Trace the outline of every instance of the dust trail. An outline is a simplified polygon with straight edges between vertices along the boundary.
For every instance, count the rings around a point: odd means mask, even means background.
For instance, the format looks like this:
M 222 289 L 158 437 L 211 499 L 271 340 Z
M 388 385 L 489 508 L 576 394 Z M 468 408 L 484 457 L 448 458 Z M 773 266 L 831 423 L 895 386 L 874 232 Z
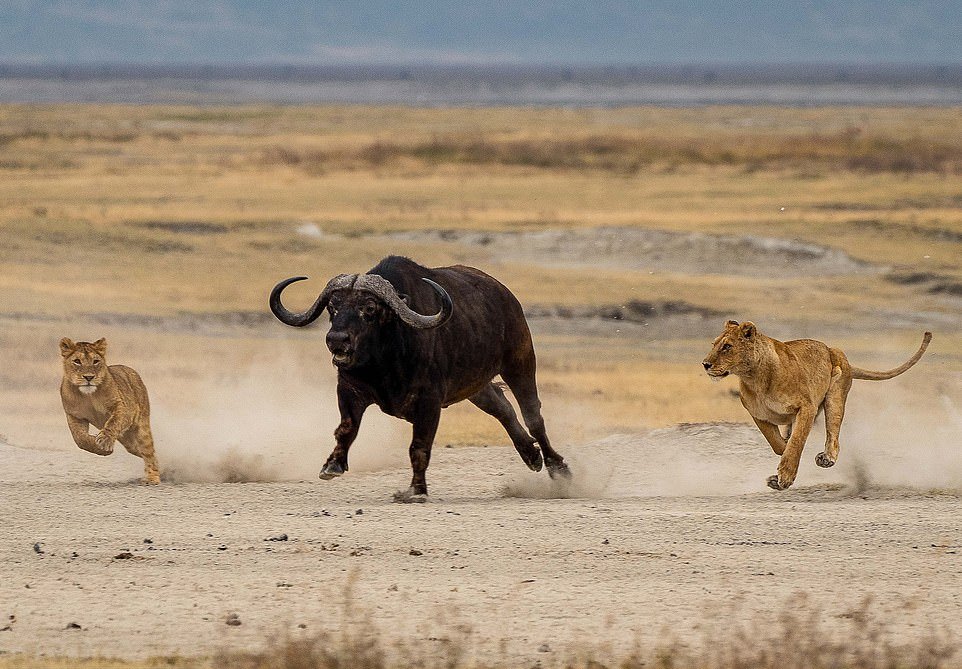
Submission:
M 825 437 L 823 420 L 817 421 L 803 452 L 795 485 L 786 494 L 767 490 L 765 479 L 776 471 L 778 460 L 754 425 L 713 423 L 679 425 L 638 434 L 614 435 L 586 444 L 565 446 L 562 450 L 575 474 L 570 484 L 549 480 L 542 474 L 516 473 L 501 490 L 504 496 L 534 498 L 606 498 L 676 496 L 726 496 L 750 494 L 776 495 L 772 500 L 802 496 L 815 500 L 866 494 L 962 493 L 962 390 L 958 385 L 922 390 L 918 381 L 907 380 L 900 383 L 874 384 L 857 382 L 851 393 L 841 435 L 841 450 L 837 466 L 826 470 L 814 465 L 815 455 L 823 449 Z
M 333 376 L 319 372 L 315 375 L 302 372 L 304 364 L 281 360 L 255 363 L 225 375 L 209 371 L 172 389 L 170 379 L 158 392 L 151 420 L 163 478 L 169 482 L 231 482 L 313 480 L 334 445 L 333 432 L 339 421 Z M 404 466 L 407 461 L 407 432 L 403 423 L 383 415 L 374 407 L 365 414 L 358 439 L 351 449 L 349 463 L 352 472 Z
M 851 394 L 842 430 L 839 464 L 849 483 L 855 487 L 895 487 L 962 492 L 962 415 L 960 411 L 962 388 L 950 385 L 918 391 L 919 383 L 883 383 L 856 382 Z

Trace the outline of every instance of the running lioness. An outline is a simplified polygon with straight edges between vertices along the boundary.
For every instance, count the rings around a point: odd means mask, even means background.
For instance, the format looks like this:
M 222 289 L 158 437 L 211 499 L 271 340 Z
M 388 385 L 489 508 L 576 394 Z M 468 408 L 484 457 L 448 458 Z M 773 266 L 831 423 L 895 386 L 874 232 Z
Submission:
M 920 359 L 932 338 L 931 332 L 925 332 L 919 350 L 903 365 L 885 372 L 874 372 L 851 366 L 843 352 L 816 340 L 806 339 L 783 342 L 761 334 L 753 323 L 729 320 L 702 364 L 710 377 L 720 378 L 733 374 L 739 377 L 741 401 L 776 454 L 782 457 L 775 474 L 766 481 L 775 490 L 786 490 L 795 480 L 802 451 L 817 413 L 824 410 L 826 430 L 825 450 L 815 456 L 817 466 L 830 467 L 836 463 L 839 452 L 839 431 L 843 419 L 846 399 L 853 379 L 886 380 L 904 373 Z M 788 426 L 787 437 L 783 437 L 779 429 L 781 425 Z

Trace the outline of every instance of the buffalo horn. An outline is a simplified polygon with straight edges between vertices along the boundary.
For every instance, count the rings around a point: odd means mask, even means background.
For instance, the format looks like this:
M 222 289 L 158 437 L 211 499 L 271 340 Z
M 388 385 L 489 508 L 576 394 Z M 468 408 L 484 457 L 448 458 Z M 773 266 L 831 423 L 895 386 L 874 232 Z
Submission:
M 349 288 L 359 276 L 355 274 L 341 274 L 330 280 L 314 303 L 307 311 L 299 313 L 292 312 L 285 308 L 281 302 L 280 296 L 282 291 L 290 284 L 307 279 L 307 277 L 294 277 L 286 279 L 277 284 L 271 292 L 269 302 L 272 313 L 282 322 L 288 325 L 299 327 L 307 325 L 316 320 L 325 309 L 333 291 L 338 289 Z
M 422 315 L 412 310 L 401 298 L 391 283 L 379 275 L 369 274 L 360 275 L 353 288 L 371 292 L 387 304 L 398 316 L 405 323 L 417 329 L 430 329 L 440 326 L 449 319 L 453 311 L 453 302 L 445 289 L 430 279 L 421 278 L 427 283 L 438 293 L 442 303 L 441 310 L 435 315 Z

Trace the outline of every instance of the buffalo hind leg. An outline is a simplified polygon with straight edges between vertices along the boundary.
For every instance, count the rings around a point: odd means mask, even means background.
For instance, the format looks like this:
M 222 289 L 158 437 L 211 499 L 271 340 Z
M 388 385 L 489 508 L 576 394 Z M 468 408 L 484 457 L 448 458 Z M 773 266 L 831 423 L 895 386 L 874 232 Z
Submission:
M 542 470 L 543 460 L 541 451 L 535 447 L 535 440 L 520 424 L 514 409 L 499 386 L 490 383 L 481 391 L 470 397 L 469 401 L 483 411 L 496 418 L 506 430 L 520 456 L 529 469 L 536 472 Z
M 530 433 L 537 441 L 541 449 L 546 467 L 551 478 L 561 477 L 570 478 L 570 471 L 562 456 L 552 448 L 546 433 L 544 421 L 541 412 L 541 404 L 538 394 L 536 382 L 534 361 L 533 356 L 529 364 L 516 368 L 503 370 L 501 376 L 514 395 L 520 408 L 525 423 Z
M 403 503 L 418 502 L 426 502 L 427 496 L 426 473 L 430 460 L 432 446 L 439 424 L 441 409 L 440 401 L 430 403 L 424 402 L 412 419 L 413 427 L 412 441 L 409 450 L 410 459 L 413 473 L 411 484 L 408 490 L 398 492 L 394 496 L 394 501 Z
M 329 480 L 342 475 L 348 471 L 348 456 L 349 450 L 357 436 L 363 415 L 369 403 L 363 400 L 348 388 L 339 383 L 337 390 L 337 395 L 341 421 L 334 433 L 336 443 L 335 447 L 319 473 L 319 478 L 323 480 Z

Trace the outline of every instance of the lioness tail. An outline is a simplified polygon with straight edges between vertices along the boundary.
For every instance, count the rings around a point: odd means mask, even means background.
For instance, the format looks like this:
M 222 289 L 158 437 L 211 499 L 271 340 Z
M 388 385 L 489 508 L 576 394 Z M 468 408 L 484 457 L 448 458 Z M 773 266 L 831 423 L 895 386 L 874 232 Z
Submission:
M 888 380 L 903 373 L 915 365 L 922 356 L 932 338 L 931 332 L 925 332 L 922 343 L 918 351 L 907 361 L 899 367 L 883 372 L 879 372 L 852 367 L 852 373 L 853 379 L 870 380 Z

